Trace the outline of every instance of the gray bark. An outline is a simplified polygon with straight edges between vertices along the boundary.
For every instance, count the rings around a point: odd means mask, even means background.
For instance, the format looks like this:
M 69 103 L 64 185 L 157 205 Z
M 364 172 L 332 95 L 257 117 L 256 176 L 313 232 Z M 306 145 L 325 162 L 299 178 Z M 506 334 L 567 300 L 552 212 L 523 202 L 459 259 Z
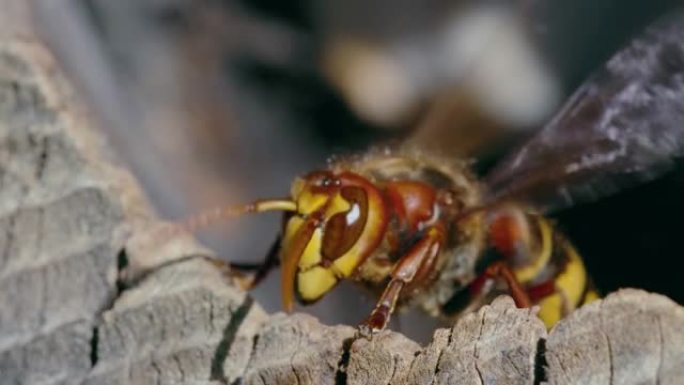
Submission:
M 636 290 L 621 290 L 572 314 L 548 333 L 532 309 L 517 309 L 507 296 L 459 320 L 451 329 L 436 329 L 432 342 L 423 347 L 398 333 L 385 330 L 370 341 L 355 338 L 355 330 L 348 326 L 327 326 L 304 314 L 267 314 L 245 293 L 236 287 L 225 270 L 211 261 L 211 254 L 186 237 L 159 238 L 160 222 L 155 219 L 134 180 L 116 161 L 99 135 L 96 122 L 88 116 L 48 51 L 24 27 L 13 29 L 10 17 L 0 29 L 0 384 L 288 384 L 540 384 L 676 384 L 684 382 L 684 309 L 663 296 Z

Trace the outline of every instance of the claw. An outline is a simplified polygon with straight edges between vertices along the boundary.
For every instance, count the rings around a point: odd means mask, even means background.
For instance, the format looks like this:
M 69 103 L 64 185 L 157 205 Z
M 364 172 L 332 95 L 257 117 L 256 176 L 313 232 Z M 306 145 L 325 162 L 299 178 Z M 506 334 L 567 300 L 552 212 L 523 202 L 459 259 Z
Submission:
M 384 329 L 388 323 L 391 312 L 390 307 L 384 305 L 380 305 L 374 309 L 368 318 L 358 326 L 358 331 L 359 335 L 371 341 L 373 335 L 376 334 Z
M 355 338 L 355 339 L 361 337 L 371 341 L 373 336 L 374 332 L 371 327 L 364 323 L 357 325 L 357 332 Z

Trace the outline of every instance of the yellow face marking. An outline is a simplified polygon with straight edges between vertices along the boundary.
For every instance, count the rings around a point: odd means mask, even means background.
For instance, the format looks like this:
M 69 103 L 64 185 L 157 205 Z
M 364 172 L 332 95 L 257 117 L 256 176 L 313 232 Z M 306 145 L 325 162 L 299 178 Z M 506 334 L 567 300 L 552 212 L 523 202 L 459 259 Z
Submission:
M 305 270 L 320 263 L 322 259 L 321 253 L 322 239 L 323 239 L 322 230 L 318 227 L 314 232 L 312 237 L 305 249 L 298 264 L 299 269 Z M 325 218 L 328 218 L 336 213 L 348 211 L 351 205 L 338 194 L 334 197 L 326 210 Z M 295 216 L 290 219 L 287 226 L 285 237 L 286 241 L 293 236 L 304 221 L 301 217 Z M 313 195 L 309 195 L 311 198 Z
M 321 254 L 322 234 L 321 230 L 317 229 L 314 234 L 303 255 L 299 265 L 300 269 L 306 269 L 321 262 L 322 258 Z M 334 261 L 331 274 L 343 277 L 348 277 L 353 271 L 356 266 L 356 262 L 358 259 L 357 255 L 348 253 Z M 329 218 L 338 213 L 349 211 L 351 207 L 350 203 L 345 200 L 340 194 L 336 194 L 330 201 L 325 213 L 325 218 Z M 303 277 L 299 279 L 308 279 Z
M 375 236 L 374 232 L 381 233 L 384 229 L 383 222 L 384 218 L 378 215 L 369 215 L 362 234 L 357 242 L 344 254 L 335 260 L 332 266 L 338 275 L 345 278 L 351 276 L 365 255 L 365 251 L 369 249 L 369 243 Z M 369 212 L 374 213 L 379 211 L 376 201 L 369 199 Z
M 350 211 L 351 207 L 350 203 L 341 196 L 338 192 L 331 200 L 329 205 L 326 210 L 325 214 L 325 218 L 327 219 L 338 213 Z
M 313 213 L 320 209 L 330 199 L 329 195 L 322 193 L 313 193 L 308 189 L 301 192 L 297 198 L 297 210 L 299 214 L 306 215 Z
M 337 276 L 344 277 L 349 277 L 357 265 L 358 255 L 352 253 L 353 247 L 348 252 L 333 261 L 332 269 Z M 350 211 L 351 207 L 350 203 L 343 198 L 340 194 L 337 194 L 332 201 L 330 206 L 326 212 L 326 217 L 329 218 L 338 213 Z
M 514 269 L 514 273 L 518 281 L 522 283 L 528 282 L 536 277 L 539 273 L 547 264 L 550 259 L 552 252 L 552 242 L 551 235 L 552 231 L 548 222 L 544 218 L 539 218 L 538 222 L 541 235 L 541 248 L 539 254 L 530 265 Z
M 297 276 L 298 278 L 297 282 L 298 282 L 297 290 L 302 299 L 309 301 L 313 301 L 319 298 L 331 290 L 337 282 L 337 279 L 331 270 L 318 266 L 316 266 L 306 271 L 299 272 Z
M 297 206 L 296 214 L 289 219 L 284 232 L 282 249 L 283 267 L 289 267 L 287 274 L 283 273 L 283 279 L 289 279 L 290 286 L 283 284 L 283 298 L 286 305 L 292 290 L 296 290 L 301 298 L 306 301 L 313 301 L 330 291 L 340 279 L 350 277 L 361 263 L 379 245 L 386 227 L 386 211 L 382 197 L 371 185 L 362 187 L 368 196 L 368 217 L 361 233 L 347 252 L 331 261 L 323 259 L 324 241 L 324 232 L 329 220 L 339 214 L 348 213 L 349 217 L 345 217 L 349 226 L 350 218 L 353 223 L 361 215 L 367 215 L 359 212 L 358 203 L 351 202 L 342 197 L 343 188 L 317 189 L 309 186 L 308 180 L 299 178 L 293 183 L 291 191 Z M 335 226 L 340 226 L 336 221 Z M 363 182 L 362 178 L 356 178 Z
M 359 255 L 351 252 L 352 251 L 345 253 L 343 256 L 336 259 L 333 264 L 332 267 L 339 276 L 347 278 L 353 273 L 358 264 L 359 259 Z
M 333 288 L 337 282 L 334 269 L 318 266 L 322 260 L 321 252 L 323 235 L 321 228 L 315 229 L 298 262 L 297 285 L 298 293 L 303 300 L 315 300 Z M 351 206 L 345 199 L 338 194 L 332 197 L 325 194 L 314 194 L 299 187 L 293 187 L 293 191 L 299 190 L 298 205 L 298 214 L 303 215 L 310 214 L 320 209 L 327 204 L 328 206 L 324 214 L 326 219 L 340 212 L 348 211 Z M 287 223 L 284 240 L 284 248 L 287 246 L 304 222 L 304 219 L 298 216 L 293 216 Z
M 305 270 L 320 263 L 322 259 L 321 254 L 322 232 L 320 228 L 315 230 L 313 234 L 311 239 L 307 245 L 302 255 L 298 264 L 299 269 Z

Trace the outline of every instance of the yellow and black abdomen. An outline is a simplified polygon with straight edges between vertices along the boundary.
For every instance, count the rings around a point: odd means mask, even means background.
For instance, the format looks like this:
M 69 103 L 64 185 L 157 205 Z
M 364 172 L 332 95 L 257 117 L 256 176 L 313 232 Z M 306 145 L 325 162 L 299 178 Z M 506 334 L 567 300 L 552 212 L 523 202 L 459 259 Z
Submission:
M 528 248 L 529 252 L 527 262 L 519 266 L 514 266 L 513 271 L 517 279 L 525 288 L 533 302 L 540 307 L 539 316 L 545 324 L 549 328 L 576 308 L 598 298 L 581 257 L 575 248 L 565 236 L 555 229 L 548 219 L 541 216 L 527 214 L 531 234 L 530 241 L 534 246 Z

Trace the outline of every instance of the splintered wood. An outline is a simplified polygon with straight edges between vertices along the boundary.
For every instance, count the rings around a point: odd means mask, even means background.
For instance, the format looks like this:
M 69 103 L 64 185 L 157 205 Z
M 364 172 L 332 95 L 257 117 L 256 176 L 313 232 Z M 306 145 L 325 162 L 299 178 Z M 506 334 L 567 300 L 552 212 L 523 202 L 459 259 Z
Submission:
M 158 226 L 130 175 L 115 164 L 92 121 L 83 114 L 82 105 L 43 46 L 33 39 L 0 34 L 0 384 L 9 384 L 345 384 L 680 384 L 684 382 L 684 309 L 663 296 L 636 290 L 623 290 L 578 310 L 548 333 L 532 309 L 517 309 L 510 298 L 502 297 L 477 312 L 465 316 L 450 329 L 436 329 L 432 342 L 424 347 L 393 331 L 382 332 L 370 341 L 355 338 L 355 330 L 348 326 L 326 326 L 307 315 L 266 314 L 247 294 L 235 287 L 207 252 L 189 239 L 179 241 L 179 247 L 141 248 L 139 240 Z M 143 266 L 142 270 L 124 280 L 126 269 Z

